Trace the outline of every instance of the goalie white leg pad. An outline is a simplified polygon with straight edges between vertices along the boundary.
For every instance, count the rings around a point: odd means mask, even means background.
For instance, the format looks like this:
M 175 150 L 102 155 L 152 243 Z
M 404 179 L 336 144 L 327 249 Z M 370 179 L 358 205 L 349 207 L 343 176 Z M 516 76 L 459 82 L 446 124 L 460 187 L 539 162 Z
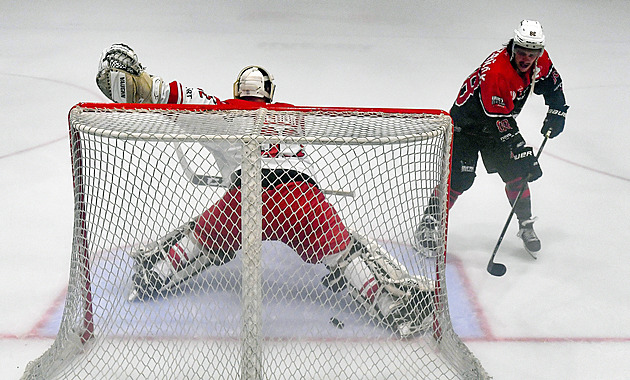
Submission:
M 171 232 L 164 237 L 132 252 L 131 256 L 134 258 L 133 286 L 128 299 L 131 301 L 165 294 L 211 265 L 220 265 L 229 261 L 234 257 L 234 253 L 215 252 L 207 249 L 198 242 L 193 236 L 194 222 L 190 222 Z
M 419 276 L 411 276 L 406 268 L 385 250 L 375 242 L 356 233 L 352 233 L 353 242 L 350 249 L 337 257 L 337 263 L 326 262 L 332 274 L 324 278 L 324 283 L 336 291 L 346 285 L 353 298 L 367 311 L 370 316 L 375 317 L 394 329 L 402 336 L 408 336 L 426 328 L 433 321 L 429 318 L 433 313 L 433 305 L 434 283 L 430 279 Z M 328 285 L 332 283 L 335 287 Z

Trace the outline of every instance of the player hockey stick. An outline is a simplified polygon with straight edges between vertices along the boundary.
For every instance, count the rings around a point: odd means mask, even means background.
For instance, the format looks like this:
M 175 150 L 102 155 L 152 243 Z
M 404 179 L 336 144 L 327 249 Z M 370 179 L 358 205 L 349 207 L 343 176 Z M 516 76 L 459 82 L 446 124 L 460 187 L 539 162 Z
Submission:
M 502 231 L 496 244 L 487 266 L 487 270 L 491 275 L 499 277 L 504 275 L 506 273 L 507 269 L 505 265 L 494 261 L 495 257 L 502 242 L 504 236 L 508 228 L 515 211 L 515 207 L 517 203 L 521 197 L 525 189 L 525 186 L 522 187 L 514 201 L 512 207 Z M 536 156 L 536 160 L 538 160 L 549 137 L 548 133 L 544 138 L 544 139 L 539 148 Z
M 204 186 L 227 187 L 228 184 L 224 183 L 221 176 L 202 174 L 195 173 L 191 168 L 186 156 L 181 147 L 181 143 L 173 143 L 176 154 L 178 157 L 180 166 L 184 172 L 185 175 L 191 183 L 197 186 Z M 355 197 L 354 191 L 348 191 L 329 189 L 323 189 L 322 192 L 327 195 L 334 195 L 351 197 Z

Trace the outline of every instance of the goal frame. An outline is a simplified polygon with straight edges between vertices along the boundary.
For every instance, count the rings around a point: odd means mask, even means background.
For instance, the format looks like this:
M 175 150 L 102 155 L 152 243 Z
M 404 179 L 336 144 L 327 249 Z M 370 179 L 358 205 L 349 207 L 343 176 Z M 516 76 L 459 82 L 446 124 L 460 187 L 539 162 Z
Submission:
M 80 109 L 98 109 L 143 112 L 151 112 L 155 110 L 167 110 L 193 112 L 232 110 L 250 110 L 262 114 L 269 111 L 358 113 L 367 114 L 421 114 L 450 118 L 446 111 L 430 109 L 378 108 L 350 107 L 304 107 L 268 104 L 234 105 L 156 105 L 97 103 L 85 103 L 76 104 L 68 114 L 70 145 L 72 160 L 75 222 L 73 237 L 73 249 L 79 257 L 82 268 L 82 302 L 83 322 L 81 331 L 74 331 L 81 345 L 86 345 L 94 336 L 95 329 L 90 267 L 90 244 L 86 222 L 86 203 L 83 197 L 87 184 L 82 170 L 83 164 L 81 132 L 109 137 L 179 143 L 219 140 L 230 140 L 233 136 L 215 136 L 210 140 L 205 136 L 166 134 L 151 134 L 98 131 L 87 126 L 74 125 L 73 114 Z M 240 136 L 243 146 L 242 177 L 241 181 L 242 195 L 243 234 L 242 249 L 243 253 L 242 296 L 243 305 L 241 379 L 260 379 L 263 375 L 260 345 L 262 296 L 260 266 L 262 243 L 260 238 L 262 214 L 261 203 L 255 199 L 261 195 L 261 159 L 258 146 L 263 142 L 275 142 L 268 136 Z M 444 214 L 444 245 L 435 263 L 436 283 L 433 299 L 435 309 L 432 326 L 433 336 L 438 343 L 442 340 L 445 330 L 449 336 L 453 334 L 446 298 L 437 289 L 446 288 L 445 280 L 441 275 L 445 273 L 448 229 L 448 206 L 441 204 Z M 452 137 L 452 120 L 449 131 L 444 132 L 444 149 L 440 175 L 446 178 L 437 191 L 446 194 L 450 184 Z M 336 144 L 352 144 L 379 143 L 378 139 L 367 140 L 359 138 L 346 139 L 319 137 L 311 141 L 301 137 L 295 140 L 301 143 Z M 426 139 L 426 136 L 398 136 L 402 140 Z M 291 142 L 291 138 L 285 136 L 276 141 L 284 143 Z M 217 184 L 200 182 L 195 185 L 217 186 Z M 482 369 L 479 378 L 487 378 Z M 38 363 L 33 361 L 29 367 Z M 193 173 L 193 179 L 198 177 Z

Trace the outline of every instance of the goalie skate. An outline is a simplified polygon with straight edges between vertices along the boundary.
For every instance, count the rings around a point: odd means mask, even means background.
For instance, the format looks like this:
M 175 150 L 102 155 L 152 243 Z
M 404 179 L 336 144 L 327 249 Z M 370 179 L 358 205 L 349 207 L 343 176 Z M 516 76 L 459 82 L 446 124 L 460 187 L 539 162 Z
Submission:
M 433 257 L 437 255 L 437 249 L 440 241 L 438 227 L 438 223 L 435 218 L 430 215 L 426 214 L 422 217 L 420 224 L 414 233 L 414 241 L 411 243 L 414 249 L 421 254 L 427 257 Z
M 164 237 L 132 252 L 131 255 L 134 261 L 132 281 L 132 289 L 127 300 L 132 301 L 139 299 L 155 298 L 157 296 L 164 295 L 176 289 L 186 280 L 192 277 L 211 265 L 221 264 L 216 256 L 205 251 L 189 260 L 174 266 L 168 258 L 168 253 L 170 249 L 180 243 L 193 228 L 195 222 L 189 222 L 168 234 Z

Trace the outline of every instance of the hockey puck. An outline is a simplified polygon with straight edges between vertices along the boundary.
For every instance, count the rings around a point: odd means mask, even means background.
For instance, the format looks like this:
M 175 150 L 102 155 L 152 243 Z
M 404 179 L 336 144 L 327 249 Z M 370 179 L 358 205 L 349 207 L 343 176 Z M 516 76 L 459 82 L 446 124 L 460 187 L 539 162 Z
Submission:
M 339 329 L 343 329 L 344 327 L 344 323 L 337 319 L 338 318 L 332 317 L 331 316 L 330 321 L 331 324 Z

